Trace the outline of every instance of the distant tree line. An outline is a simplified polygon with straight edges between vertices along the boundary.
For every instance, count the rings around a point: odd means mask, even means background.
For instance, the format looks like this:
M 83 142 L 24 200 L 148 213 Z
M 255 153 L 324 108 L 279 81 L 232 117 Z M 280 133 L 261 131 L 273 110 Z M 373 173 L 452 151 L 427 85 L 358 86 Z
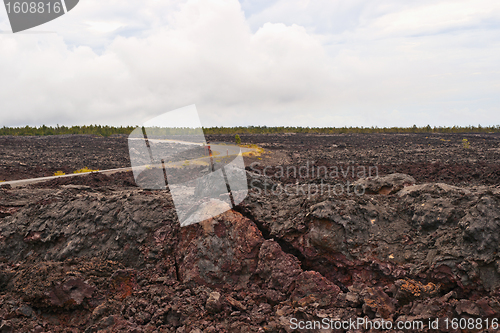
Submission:
M 367 134 L 376 133 L 487 133 L 491 132 L 496 133 L 500 133 L 500 125 L 484 127 L 480 125 L 463 127 L 456 126 L 450 127 L 432 127 L 428 125 L 424 127 L 418 127 L 415 125 L 412 127 L 331 127 L 275 127 L 259 126 L 237 127 L 216 127 L 204 128 L 204 134 L 268 134 L 291 133 L 331 134 L 356 133 L 363 133 Z
M 236 127 L 211 127 L 202 129 L 206 135 L 228 134 L 232 135 L 239 134 L 272 134 L 295 133 L 322 134 L 363 133 L 367 134 L 376 133 L 500 133 L 500 125 L 483 127 L 482 125 L 462 127 L 458 126 L 448 127 L 432 127 L 428 125 L 424 127 L 418 127 L 414 125 L 413 127 L 327 127 L 320 128 L 316 127 L 276 127 L 258 126 Z M 52 127 L 43 125 L 39 127 L 6 127 L 0 128 L 0 135 L 27 136 L 61 135 L 68 134 L 88 134 L 102 136 L 106 137 L 115 134 L 130 134 L 136 127 L 132 126 L 122 127 L 103 126 L 99 125 L 79 126 L 60 126 Z M 189 128 L 175 128 L 168 130 L 168 134 L 195 134 L 199 133 L 199 129 Z M 159 134 L 165 129 L 155 128 L 147 128 L 148 133 L 152 130 Z
M 6 127 L 0 128 L 0 135 L 27 136 L 63 135 L 68 134 L 88 134 L 102 136 L 106 137 L 115 134 L 129 134 L 136 128 L 131 126 L 125 127 L 117 127 L 96 125 L 72 126 L 71 127 L 63 126 L 49 127 L 44 125 L 39 127 L 32 127 L 28 126 L 22 127 Z

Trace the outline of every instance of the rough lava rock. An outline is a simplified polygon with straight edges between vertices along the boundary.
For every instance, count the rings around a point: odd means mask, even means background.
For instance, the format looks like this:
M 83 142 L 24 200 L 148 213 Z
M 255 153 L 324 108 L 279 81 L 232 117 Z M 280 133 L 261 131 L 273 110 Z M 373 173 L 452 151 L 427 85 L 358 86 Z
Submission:
M 180 228 L 169 191 L 146 191 L 134 186 L 131 173 L 108 176 L 88 175 L 68 182 L 67 178 L 25 187 L 0 189 L 0 328 L 9 332 L 291 332 L 290 319 L 319 320 L 326 318 L 388 320 L 427 320 L 431 318 L 500 318 L 500 261 L 498 243 L 500 206 L 499 171 L 497 167 L 500 154 L 495 145 L 500 141 L 493 137 L 469 137 L 473 149 L 467 150 L 435 136 L 364 136 L 371 146 L 359 144 L 359 137 L 354 135 L 324 136 L 271 136 L 256 136 L 272 154 L 262 156 L 260 171 L 270 162 L 276 167 L 288 164 L 299 167 L 309 161 L 321 166 L 343 161 L 382 163 L 380 171 L 409 174 L 388 176 L 382 172 L 380 179 L 347 179 L 371 186 L 373 193 L 356 194 L 351 191 L 336 195 L 320 194 L 310 195 L 278 193 L 274 185 L 317 184 L 318 179 L 262 179 L 273 184 L 250 188 L 249 197 L 234 209 L 200 223 Z M 48 172 L 33 165 L 16 167 L 11 157 L 5 170 L 14 170 L 17 175 Z M 402 150 L 392 148 L 407 144 L 412 160 L 402 160 Z M 12 138 L 2 141 L 10 144 L 32 142 L 27 139 Z M 47 152 L 52 169 L 56 153 Z M 341 184 L 343 179 L 328 179 L 330 185 Z M 33 139 L 37 145 L 48 140 Z M 419 183 L 412 186 L 411 176 Z
M 245 287 L 256 270 L 260 246 L 264 240 L 260 231 L 254 223 L 237 212 L 231 210 L 214 218 L 182 228 L 179 235 L 180 240 L 176 250 L 179 270 L 179 278 L 184 283 L 193 282 L 216 287 L 241 285 Z
M 356 181 L 352 184 L 354 188 L 359 187 L 363 188 L 366 193 L 373 194 L 384 194 L 384 195 L 396 193 L 404 187 L 414 185 L 416 182 L 414 178 L 408 175 L 399 173 L 396 173 L 381 177 L 367 178 L 362 178 Z M 359 193 L 362 190 L 358 190 Z
M 300 261 L 294 256 L 290 254 L 284 253 L 279 244 L 272 240 L 265 240 L 260 248 L 259 255 L 258 254 L 259 260 L 256 272 L 264 281 L 265 288 L 273 289 L 283 293 L 288 294 L 291 292 L 291 288 L 296 285 L 296 280 L 301 273 L 303 272 L 300 266 Z

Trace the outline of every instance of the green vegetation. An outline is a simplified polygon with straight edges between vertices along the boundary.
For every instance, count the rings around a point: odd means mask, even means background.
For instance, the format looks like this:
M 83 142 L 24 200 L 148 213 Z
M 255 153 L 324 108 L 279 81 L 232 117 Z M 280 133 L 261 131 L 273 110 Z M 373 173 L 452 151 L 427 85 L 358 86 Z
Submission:
M 361 133 L 367 134 L 376 133 L 482 133 L 500 133 L 500 125 L 485 127 L 479 126 L 457 127 L 459 126 L 447 127 L 432 127 L 428 125 L 424 127 L 386 127 L 382 128 L 374 127 L 326 127 L 322 128 L 314 127 L 275 127 L 259 126 L 237 127 L 214 127 L 204 128 L 203 130 L 206 135 L 216 135 L 220 134 L 235 135 L 235 142 L 240 134 L 272 134 L 295 133 L 326 134 Z M 39 127 L 6 127 L 0 128 L 0 135 L 27 136 L 59 135 L 66 134 L 88 134 L 102 136 L 106 137 L 115 134 L 130 134 L 136 127 L 131 126 L 123 127 L 114 127 L 97 125 L 68 127 L 64 126 L 50 127 L 44 125 Z M 200 128 L 177 128 L 165 129 L 152 127 L 147 129 L 151 136 L 169 134 L 169 135 L 184 134 L 200 134 Z
M 68 127 L 64 126 L 48 127 L 44 125 L 39 127 L 6 127 L 0 128 L 0 135 L 27 136 L 61 135 L 68 134 L 88 134 L 102 136 L 106 137 L 115 134 L 129 134 L 136 128 L 131 126 L 125 127 L 115 127 L 95 125 L 85 126 L 76 126 Z
M 321 128 L 313 127 L 275 127 L 259 126 L 237 127 L 216 127 L 204 128 L 205 135 L 216 134 L 228 134 L 232 135 L 237 134 L 268 134 L 291 133 L 329 134 L 358 133 L 368 134 L 375 133 L 462 133 L 500 133 L 500 125 L 485 127 L 480 126 L 482 125 L 474 126 L 460 127 L 456 126 L 450 127 L 432 127 L 428 125 L 424 127 L 418 127 L 414 125 L 413 127 L 385 127 L 381 128 L 377 127 L 325 127 Z
M 244 144 L 246 145 L 241 145 L 241 147 L 246 148 L 260 149 L 258 148 L 260 147 L 256 144 Z
M 73 174 L 86 173 L 99 171 L 98 169 L 96 170 L 90 169 L 86 167 L 83 168 L 78 170 L 73 171 Z M 66 174 L 62 171 L 56 171 L 54 174 L 54 176 L 61 176 Z
M 241 145 L 241 139 L 239 135 L 237 133 L 235 136 L 235 143 L 239 145 L 240 143 Z
M 469 143 L 468 139 L 464 138 L 462 141 L 463 148 L 465 149 L 469 149 L 471 148 L 470 145 L 470 141 Z
M 99 169 L 95 170 L 90 169 L 86 167 L 83 168 L 78 170 L 77 170 L 72 173 L 76 174 L 81 173 L 86 173 L 99 171 Z

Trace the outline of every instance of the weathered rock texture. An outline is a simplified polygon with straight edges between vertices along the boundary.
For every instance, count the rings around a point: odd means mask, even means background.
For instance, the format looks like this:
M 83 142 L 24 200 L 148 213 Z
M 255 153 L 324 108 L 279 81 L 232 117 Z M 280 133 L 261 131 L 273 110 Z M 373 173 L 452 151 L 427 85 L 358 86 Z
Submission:
M 251 188 L 247 199 L 234 209 L 201 223 L 180 228 L 169 191 L 145 191 L 134 186 L 130 174 L 88 175 L 70 184 L 63 180 L 17 189 L 0 188 L 0 332 L 291 332 L 290 320 L 354 319 L 361 317 L 373 320 L 423 320 L 454 317 L 491 319 L 500 317 L 500 188 L 485 183 L 469 185 L 458 182 L 421 182 L 418 177 L 400 174 L 362 179 L 329 179 L 328 184 L 361 185 L 370 190 L 361 195 L 351 193 L 303 195 L 273 191 L 277 185 L 312 183 L 313 179 L 285 179 L 275 176 L 265 177 L 249 169 L 249 184 L 255 174 L 257 187 Z M 276 157 L 301 160 L 302 156 L 288 155 L 284 148 L 277 148 Z M 345 148 L 331 147 L 330 153 Z M 314 154 L 312 147 L 305 155 Z

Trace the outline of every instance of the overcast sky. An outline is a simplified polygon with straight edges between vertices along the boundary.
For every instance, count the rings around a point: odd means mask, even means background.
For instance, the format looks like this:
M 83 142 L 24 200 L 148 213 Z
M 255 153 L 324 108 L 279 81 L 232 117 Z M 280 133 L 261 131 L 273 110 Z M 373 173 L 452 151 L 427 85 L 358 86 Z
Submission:
M 101 124 L 106 125 L 138 125 L 155 116 L 187 105 L 196 104 L 204 126 L 266 125 L 271 126 L 411 126 L 500 125 L 500 0 L 451 1 L 353 0 L 209 0 L 187 1 L 165 0 L 81 0 L 67 15 L 24 33 L 12 34 L 4 6 L 0 7 L 0 73 L 0 126 Z

